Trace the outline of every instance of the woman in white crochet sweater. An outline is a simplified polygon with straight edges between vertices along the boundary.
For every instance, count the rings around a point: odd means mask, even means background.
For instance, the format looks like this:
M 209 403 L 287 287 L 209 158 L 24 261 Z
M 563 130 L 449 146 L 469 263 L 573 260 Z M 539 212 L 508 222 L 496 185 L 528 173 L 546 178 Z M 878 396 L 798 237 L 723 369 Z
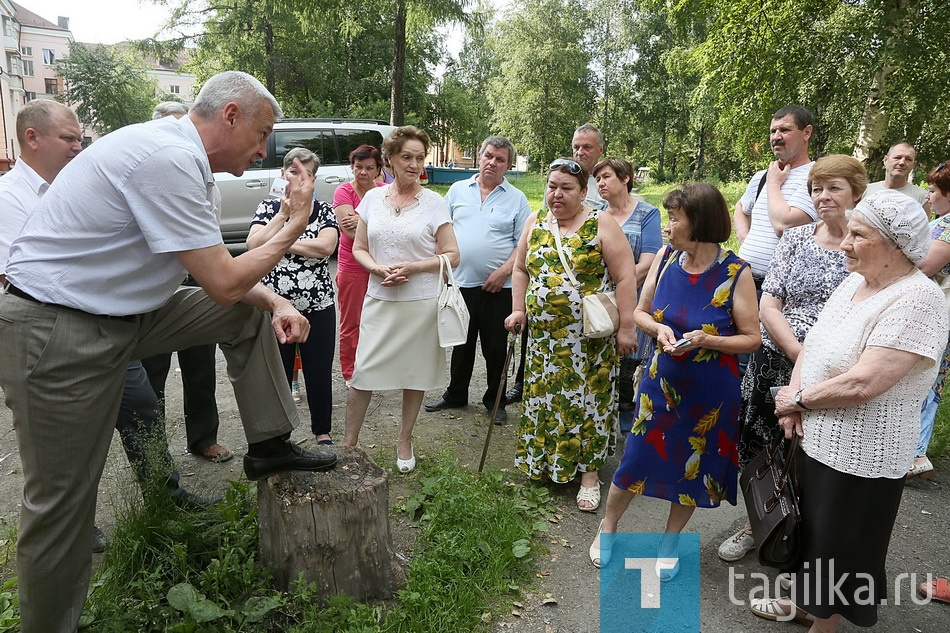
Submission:
M 877 622 L 877 605 L 887 597 L 885 558 L 906 475 L 914 456 L 919 424 L 919 405 L 934 379 L 948 329 L 947 304 L 939 288 L 915 267 L 926 255 L 930 244 L 927 217 L 920 204 L 894 190 L 882 190 L 863 199 L 849 217 L 848 232 L 842 244 L 851 274 L 832 295 L 805 340 L 803 352 L 796 361 L 790 384 L 776 396 L 776 413 L 787 437 L 796 432 L 802 439 L 800 505 L 802 517 L 803 563 L 793 576 L 790 599 L 754 601 L 753 610 L 763 617 L 808 614 L 815 617 L 810 633 L 834 632 L 842 617 L 864 628 Z

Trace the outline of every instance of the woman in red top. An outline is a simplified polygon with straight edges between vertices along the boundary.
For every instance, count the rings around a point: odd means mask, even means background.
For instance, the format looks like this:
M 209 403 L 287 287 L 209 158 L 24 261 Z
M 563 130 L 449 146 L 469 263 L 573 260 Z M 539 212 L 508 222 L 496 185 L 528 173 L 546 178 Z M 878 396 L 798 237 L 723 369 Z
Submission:
M 363 301 L 367 288 L 369 272 L 353 259 L 352 248 L 359 217 L 355 210 L 367 191 L 383 184 L 375 179 L 380 177 L 383 163 L 380 151 L 371 145 L 362 145 L 351 152 L 349 159 L 355 180 L 340 185 L 334 194 L 333 207 L 340 230 L 340 235 L 336 281 L 338 289 L 338 303 L 340 315 L 339 338 L 339 356 L 342 373 L 348 387 L 353 373 Z

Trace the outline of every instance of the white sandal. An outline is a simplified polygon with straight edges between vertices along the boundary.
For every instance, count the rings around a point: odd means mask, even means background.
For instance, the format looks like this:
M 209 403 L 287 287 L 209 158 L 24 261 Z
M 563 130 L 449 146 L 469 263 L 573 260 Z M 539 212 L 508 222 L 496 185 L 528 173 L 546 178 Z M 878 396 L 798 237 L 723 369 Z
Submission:
M 600 481 L 598 484 L 592 487 L 586 487 L 580 484 L 576 500 L 578 509 L 583 512 L 594 512 L 598 510 L 601 502 Z M 588 508 L 581 505 L 582 500 L 591 504 Z
M 766 620 L 785 622 L 792 620 L 805 625 L 809 626 L 814 622 L 815 617 L 796 607 L 792 604 L 791 606 L 793 615 L 791 615 L 780 606 L 780 599 L 762 598 L 764 599 L 752 599 L 749 604 L 750 611 L 755 615 Z
M 606 549 L 601 547 L 602 526 L 604 521 L 602 520 L 599 525 L 597 534 L 589 549 L 589 556 L 591 561 L 595 568 L 600 568 L 609 564 L 611 557 L 612 546 L 614 534 L 609 532 L 603 539 L 607 545 Z
M 907 474 L 907 479 L 918 476 L 922 479 L 932 479 L 934 467 L 927 456 L 922 456 L 923 460 L 922 462 L 916 461 L 921 458 L 915 458 L 913 463 Z

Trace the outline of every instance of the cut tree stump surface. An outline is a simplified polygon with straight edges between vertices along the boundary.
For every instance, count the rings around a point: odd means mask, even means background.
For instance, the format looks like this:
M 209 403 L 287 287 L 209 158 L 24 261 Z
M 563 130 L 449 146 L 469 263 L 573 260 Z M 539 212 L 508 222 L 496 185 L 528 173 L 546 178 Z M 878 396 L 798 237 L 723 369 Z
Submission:
M 335 468 L 325 472 L 290 471 L 278 474 L 258 483 L 259 518 L 261 529 L 260 543 L 262 562 L 273 568 L 279 587 L 288 588 L 302 572 L 305 579 L 317 584 L 320 595 L 325 597 L 344 592 L 359 600 L 391 597 L 395 580 L 403 576 L 394 556 L 390 538 L 387 473 L 358 448 L 335 446 L 330 449 L 337 453 L 339 460 Z

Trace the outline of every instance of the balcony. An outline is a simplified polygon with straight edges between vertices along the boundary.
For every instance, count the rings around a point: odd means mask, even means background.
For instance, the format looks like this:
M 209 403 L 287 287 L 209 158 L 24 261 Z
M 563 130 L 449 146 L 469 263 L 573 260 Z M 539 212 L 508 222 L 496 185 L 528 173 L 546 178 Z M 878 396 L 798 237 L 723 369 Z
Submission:
M 19 57 L 19 38 L 15 36 L 4 35 L 4 48 L 7 53 L 14 53 Z

